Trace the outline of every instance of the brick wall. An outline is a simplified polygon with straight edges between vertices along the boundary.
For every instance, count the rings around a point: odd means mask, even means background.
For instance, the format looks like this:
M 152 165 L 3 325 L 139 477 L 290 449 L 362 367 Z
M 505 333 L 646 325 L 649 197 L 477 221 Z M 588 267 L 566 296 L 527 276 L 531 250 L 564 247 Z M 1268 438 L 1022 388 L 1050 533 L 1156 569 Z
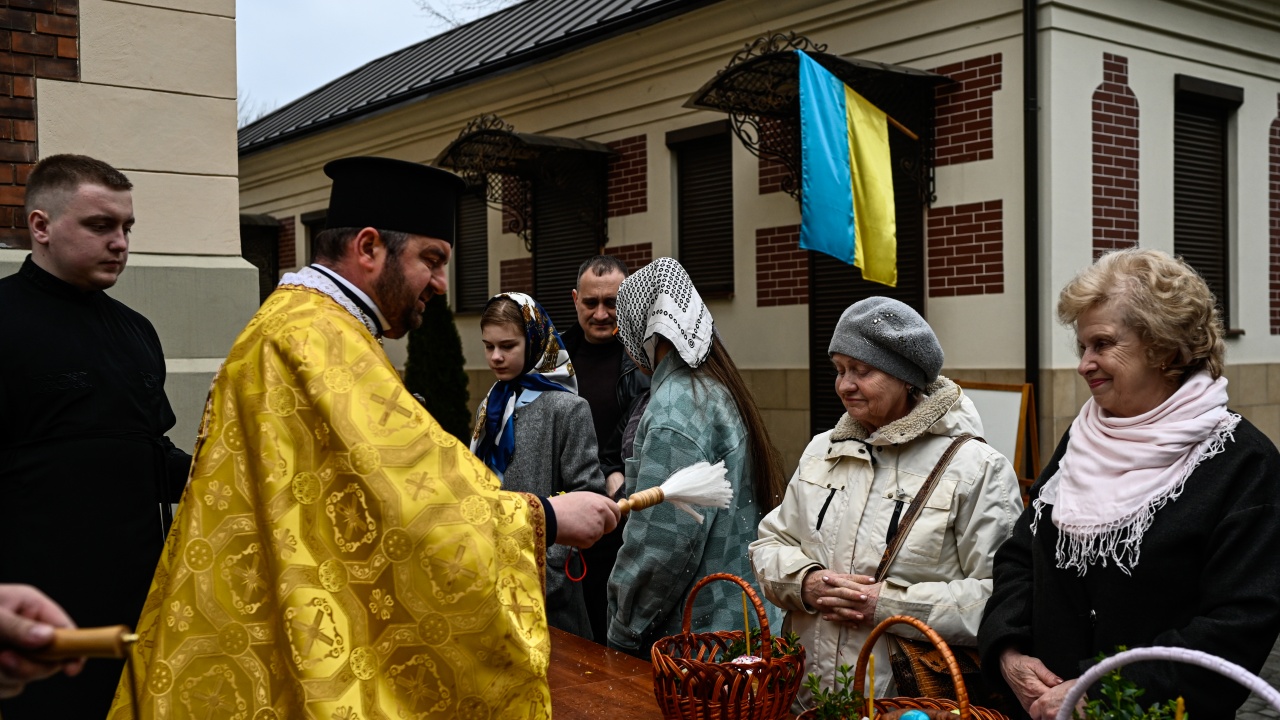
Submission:
M 763 150 L 772 150 L 784 155 L 799 157 L 797 148 L 787 146 L 795 143 L 793 138 L 788 139 L 787 131 L 779 120 L 768 118 L 759 118 L 760 126 L 760 140 Z M 761 156 L 758 161 L 758 193 L 762 195 L 785 190 L 784 181 L 788 180 L 790 174 L 783 163 Z
M 279 267 L 281 271 L 288 271 L 298 268 L 296 253 L 296 235 L 295 218 L 291 216 L 280 220 L 280 229 L 278 235 L 278 248 L 277 248 Z
M 809 264 L 808 251 L 799 249 L 799 224 L 756 229 L 756 282 L 758 307 L 803 304 L 807 304 L 809 299 Z
M 500 292 L 522 292 L 528 294 L 533 294 L 533 280 L 532 257 L 500 261 Z
M 647 211 L 647 136 L 639 135 L 607 143 L 617 154 L 609 160 L 607 187 L 608 206 L 607 213 L 609 218 Z
M 628 266 L 629 271 L 633 272 L 652 262 L 652 243 L 639 243 L 635 244 L 604 248 L 604 254 L 617 257 Z
M 954 82 L 938 87 L 936 93 L 935 165 L 940 166 L 958 164 L 993 158 L 992 94 L 1002 86 L 1002 53 L 997 53 L 935 68 L 931 71 L 948 77 Z
M 514 176 L 502 174 L 497 179 L 499 192 L 502 198 L 502 233 L 516 233 L 524 230 L 523 223 L 532 221 L 530 208 L 526 207 L 521 211 L 519 206 L 526 205 L 529 198 L 529 186 L 528 182 Z M 521 212 L 527 217 L 522 218 Z
M 1270 127 L 1269 155 L 1270 159 L 1269 196 L 1270 252 L 1270 328 L 1273 335 L 1280 334 L 1280 95 L 1277 95 L 1278 114 Z
M 1095 258 L 1110 250 L 1134 247 L 1138 244 L 1139 107 L 1135 95 L 1128 86 L 1127 58 L 1104 52 L 1103 59 L 1103 81 L 1094 92 L 1092 100 L 1093 146 L 1093 253 Z
M 928 212 L 927 230 L 928 252 L 928 284 L 930 297 L 1004 293 L 1003 240 L 1003 215 L 1002 200 L 989 201 L 948 207 L 931 207 Z
M 39 156 L 36 145 L 35 78 L 46 78 L 75 81 L 79 78 L 78 51 L 78 0 L 9 0 L 0 11 L 0 246 L 26 248 L 30 245 L 23 210 L 27 177 Z

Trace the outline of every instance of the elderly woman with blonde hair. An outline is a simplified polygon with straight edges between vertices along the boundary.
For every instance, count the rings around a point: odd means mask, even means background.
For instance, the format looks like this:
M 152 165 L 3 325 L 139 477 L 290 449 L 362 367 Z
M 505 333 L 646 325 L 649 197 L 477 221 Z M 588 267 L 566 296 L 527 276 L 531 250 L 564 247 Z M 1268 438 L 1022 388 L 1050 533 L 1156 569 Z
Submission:
M 1200 276 L 1183 261 L 1156 250 L 1134 249 L 1106 254 L 1065 286 L 1059 297 L 1058 320 L 1075 330 L 1080 359 L 1078 371 L 1092 392 L 1030 493 L 1032 502 L 995 558 L 994 588 L 978 634 L 984 669 L 992 681 L 1005 682 L 1027 715 L 1038 720 L 1052 718 L 1077 677 L 1103 653 L 1112 655 L 1119 646 L 1182 646 L 1217 655 L 1257 672 L 1262 666 L 1280 631 L 1280 455 L 1261 431 L 1227 408 L 1223 330 L 1215 299 Z M 1168 662 L 1127 666 L 1123 674 L 1145 690 L 1143 705 L 1182 697 L 1195 720 L 1229 720 L 1247 697 L 1247 690 L 1205 669 Z

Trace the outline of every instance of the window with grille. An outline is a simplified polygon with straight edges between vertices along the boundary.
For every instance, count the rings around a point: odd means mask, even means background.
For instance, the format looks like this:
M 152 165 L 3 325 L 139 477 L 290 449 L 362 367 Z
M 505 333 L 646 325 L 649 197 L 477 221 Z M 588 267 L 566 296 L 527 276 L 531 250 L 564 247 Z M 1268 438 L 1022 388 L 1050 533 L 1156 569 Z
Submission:
M 667 145 L 672 152 L 676 168 L 677 258 L 687 271 L 703 298 L 730 297 L 734 290 L 733 186 L 732 181 L 731 138 L 727 120 L 667 133 Z
M 1244 99 L 1242 88 L 1177 74 L 1175 78 L 1174 153 L 1174 251 L 1199 272 L 1215 295 L 1222 310 L 1224 325 L 1231 327 L 1230 304 L 1231 276 L 1229 192 L 1233 171 L 1228 154 L 1228 133 L 1230 120 Z

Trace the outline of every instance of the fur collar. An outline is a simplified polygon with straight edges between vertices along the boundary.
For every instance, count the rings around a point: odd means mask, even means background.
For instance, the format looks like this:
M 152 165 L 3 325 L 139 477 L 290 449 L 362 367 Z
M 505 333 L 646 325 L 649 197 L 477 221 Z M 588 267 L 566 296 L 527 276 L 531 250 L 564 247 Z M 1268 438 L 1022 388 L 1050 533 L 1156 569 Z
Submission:
M 891 444 L 898 445 L 912 441 L 925 433 L 936 423 L 945 416 L 960 398 L 961 390 L 955 383 L 940 374 L 935 381 L 925 388 L 923 396 L 913 409 L 907 415 L 892 422 L 879 429 L 878 436 Z M 830 435 L 831 442 L 850 440 L 866 441 L 868 434 L 866 429 L 846 413 L 840 419 Z

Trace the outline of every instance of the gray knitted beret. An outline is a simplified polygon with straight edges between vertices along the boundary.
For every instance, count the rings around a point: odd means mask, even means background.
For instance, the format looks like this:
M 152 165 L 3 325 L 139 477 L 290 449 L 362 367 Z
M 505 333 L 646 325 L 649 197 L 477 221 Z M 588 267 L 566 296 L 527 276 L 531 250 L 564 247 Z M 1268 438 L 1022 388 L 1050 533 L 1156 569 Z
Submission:
M 829 345 L 829 354 L 840 353 L 872 366 L 917 388 L 923 389 L 936 379 L 943 365 L 944 355 L 936 335 L 924 319 L 914 310 L 898 300 L 878 296 L 865 299 L 851 305 L 840 317 Z

